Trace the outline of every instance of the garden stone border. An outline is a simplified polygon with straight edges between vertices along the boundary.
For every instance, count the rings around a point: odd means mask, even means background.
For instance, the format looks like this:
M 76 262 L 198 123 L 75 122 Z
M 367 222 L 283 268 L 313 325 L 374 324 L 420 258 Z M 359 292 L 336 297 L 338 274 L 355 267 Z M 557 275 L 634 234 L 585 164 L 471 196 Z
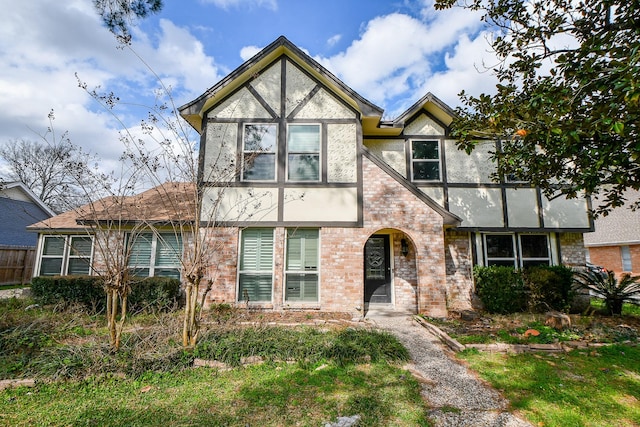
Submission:
M 613 343 L 595 343 L 583 341 L 571 341 L 549 344 L 507 344 L 503 343 L 483 344 L 469 344 L 463 345 L 436 326 L 428 322 L 420 316 L 414 316 L 414 319 L 422 326 L 428 330 L 437 337 L 452 350 L 456 353 L 470 348 L 474 348 L 481 351 L 496 353 L 520 353 L 543 352 L 552 353 L 567 352 L 578 349 L 594 349 L 615 344 Z M 630 341 L 625 341 L 620 344 L 634 345 L 638 345 Z

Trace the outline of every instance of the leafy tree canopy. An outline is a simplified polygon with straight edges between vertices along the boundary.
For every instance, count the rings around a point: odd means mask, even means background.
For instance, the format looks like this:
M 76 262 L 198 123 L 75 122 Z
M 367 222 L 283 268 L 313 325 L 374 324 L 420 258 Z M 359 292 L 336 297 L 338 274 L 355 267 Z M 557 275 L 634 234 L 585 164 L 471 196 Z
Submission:
M 142 19 L 161 11 L 163 4 L 162 0 L 94 0 L 93 2 L 96 9 L 106 27 L 113 33 L 127 43 L 130 39 L 130 30 L 129 26 L 137 19 Z
M 482 94 L 476 97 L 461 92 L 463 107 L 458 109 L 459 117 L 453 123 L 453 136 L 459 139 L 459 147 L 470 152 L 479 140 L 497 138 L 501 143 L 501 149 L 493 155 L 498 165 L 494 178 L 512 175 L 541 187 L 549 197 L 562 194 L 572 198 L 582 192 L 599 196 L 599 206 L 593 206 L 596 213 L 604 214 L 625 202 L 623 194 L 626 188 L 640 189 L 640 2 L 636 0 L 466 0 L 435 0 L 437 10 L 457 6 L 482 13 L 482 19 L 493 31 L 492 46 L 501 61 L 495 69 L 499 82 L 496 95 Z M 634 207 L 640 207 L 640 200 L 629 200 Z

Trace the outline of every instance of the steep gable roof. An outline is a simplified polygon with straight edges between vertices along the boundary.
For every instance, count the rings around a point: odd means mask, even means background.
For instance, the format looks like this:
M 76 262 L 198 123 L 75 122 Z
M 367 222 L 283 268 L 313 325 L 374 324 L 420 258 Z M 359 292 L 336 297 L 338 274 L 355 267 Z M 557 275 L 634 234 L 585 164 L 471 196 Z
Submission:
M 202 128 L 202 122 L 204 115 L 212 106 L 220 101 L 258 74 L 267 66 L 280 56 L 285 55 L 320 81 L 361 114 L 362 122 L 369 121 L 378 124 L 382 115 L 383 110 L 367 100 L 350 88 L 316 61 L 292 43 L 286 37 L 281 36 L 253 57 L 247 61 L 197 98 L 178 109 L 182 117 L 186 119 L 199 133 Z

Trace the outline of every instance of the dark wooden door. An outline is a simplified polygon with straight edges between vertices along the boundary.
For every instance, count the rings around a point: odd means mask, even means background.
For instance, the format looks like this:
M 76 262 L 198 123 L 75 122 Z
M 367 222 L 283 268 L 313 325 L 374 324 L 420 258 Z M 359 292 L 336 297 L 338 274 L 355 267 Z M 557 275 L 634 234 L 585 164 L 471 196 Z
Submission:
M 388 235 L 374 235 L 369 238 L 365 245 L 364 257 L 365 299 L 365 303 L 391 303 L 391 279 L 390 256 L 390 244 Z

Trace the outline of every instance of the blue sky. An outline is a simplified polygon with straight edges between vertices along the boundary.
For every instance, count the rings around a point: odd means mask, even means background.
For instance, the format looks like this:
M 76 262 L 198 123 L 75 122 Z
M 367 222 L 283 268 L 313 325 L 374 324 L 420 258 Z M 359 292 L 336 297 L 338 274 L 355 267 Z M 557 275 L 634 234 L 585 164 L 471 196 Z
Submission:
M 196 97 L 282 34 L 363 96 L 385 110 L 385 119 L 394 118 L 430 91 L 454 108 L 459 104 L 457 94 L 462 90 L 474 94 L 493 91 L 495 80 L 491 72 L 481 72 L 485 66 L 496 64 L 478 15 L 461 9 L 435 12 L 432 0 L 166 0 L 162 13 L 135 24 L 133 50 L 172 88 L 176 104 L 181 105 Z M 129 50 L 117 49 L 113 36 L 102 27 L 90 0 L 29 0 L 25 1 L 1 0 L 3 13 L 0 17 L 0 142 L 21 138 L 37 140 L 49 127 L 47 116 L 52 109 L 56 112 L 54 125 L 58 135 L 67 130 L 73 142 L 98 155 L 107 165 L 114 164 L 122 149 L 117 140 L 123 124 L 134 132 L 145 111 L 126 107 L 118 111 L 118 120 L 102 109 L 78 86 L 75 73 L 92 87 L 114 92 L 125 102 L 149 103 L 157 82 L 141 61 Z

